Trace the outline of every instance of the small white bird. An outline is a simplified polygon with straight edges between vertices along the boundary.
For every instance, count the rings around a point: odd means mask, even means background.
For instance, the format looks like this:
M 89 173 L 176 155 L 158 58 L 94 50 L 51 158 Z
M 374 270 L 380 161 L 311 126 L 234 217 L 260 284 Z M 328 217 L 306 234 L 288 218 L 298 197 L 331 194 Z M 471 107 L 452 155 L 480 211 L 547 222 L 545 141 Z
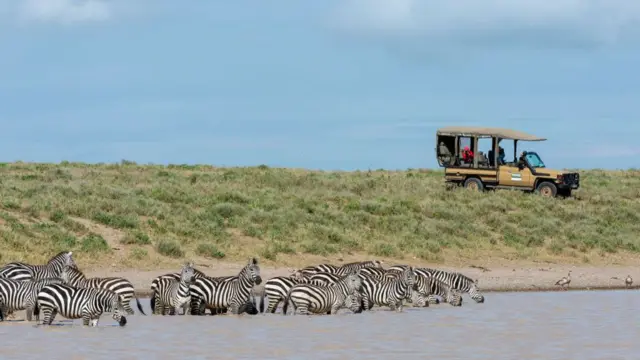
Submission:
M 570 269 L 567 276 L 562 278 L 555 283 L 555 285 L 557 285 L 561 286 L 566 289 L 570 283 L 571 281 L 571 271 Z
M 633 281 L 632 277 L 629 275 L 628 275 L 625 280 L 625 284 L 628 288 L 629 287 L 632 285 Z

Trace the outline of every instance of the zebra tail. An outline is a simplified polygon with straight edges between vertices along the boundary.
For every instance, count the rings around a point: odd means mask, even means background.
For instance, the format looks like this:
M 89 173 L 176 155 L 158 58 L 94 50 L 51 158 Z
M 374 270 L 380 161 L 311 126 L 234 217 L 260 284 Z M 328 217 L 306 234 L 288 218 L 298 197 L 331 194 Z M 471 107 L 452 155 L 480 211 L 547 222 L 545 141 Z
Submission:
M 146 316 L 145 312 L 144 312 L 141 304 L 137 296 L 135 297 L 137 305 L 137 306 L 139 310 L 142 314 Z

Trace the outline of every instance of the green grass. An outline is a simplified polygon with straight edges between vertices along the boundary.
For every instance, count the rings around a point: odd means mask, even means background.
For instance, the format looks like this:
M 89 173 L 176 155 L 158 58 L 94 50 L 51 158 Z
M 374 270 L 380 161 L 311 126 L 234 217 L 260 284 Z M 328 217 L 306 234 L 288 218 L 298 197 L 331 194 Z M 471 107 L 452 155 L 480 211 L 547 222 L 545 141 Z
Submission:
M 146 166 L 124 161 L 120 164 L 83 164 L 77 163 L 43 164 L 14 163 L 0 164 L 0 243 L 3 249 L 0 260 L 6 262 L 18 259 L 44 263 L 54 252 L 70 249 L 87 258 L 99 258 L 113 252 L 112 247 L 133 247 L 131 257 L 142 262 L 155 256 L 178 259 L 196 255 L 213 259 L 235 260 L 257 255 L 276 262 L 282 257 L 301 253 L 336 257 L 340 254 L 357 254 L 400 259 L 412 257 L 432 261 L 443 261 L 445 254 L 469 254 L 473 252 L 510 249 L 523 258 L 534 259 L 545 254 L 574 257 L 587 260 L 590 253 L 640 252 L 640 171 L 581 171 L 582 187 L 572 199 L 548 199 L 515 191 L 475 193 L 462 189 L 446 190 L 441 171 L 387 171 L 327 172 L 260 167 L 240 168 L 220 168 L 186 165 Z M 107 235 L 94 228 L 111 230 Z

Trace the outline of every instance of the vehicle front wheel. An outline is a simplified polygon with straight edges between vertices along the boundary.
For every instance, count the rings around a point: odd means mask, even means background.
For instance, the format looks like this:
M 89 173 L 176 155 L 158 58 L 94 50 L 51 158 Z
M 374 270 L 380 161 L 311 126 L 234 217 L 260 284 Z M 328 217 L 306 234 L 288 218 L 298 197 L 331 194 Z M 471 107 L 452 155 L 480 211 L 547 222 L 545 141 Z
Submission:
M 484 185 L 480 179 L 471 177 L 473 178 L 467 178 L 464 183 L 464 187 L 468 189 L 476 190 L 477 191 L 481 191 L 484 189 Z
M 545 197 L 555 197 L 557 194 L 558 189 L 557 189 L 556 185 L 550 182 L 542 182 L 537 186 L 536 191 L 539 194 Z

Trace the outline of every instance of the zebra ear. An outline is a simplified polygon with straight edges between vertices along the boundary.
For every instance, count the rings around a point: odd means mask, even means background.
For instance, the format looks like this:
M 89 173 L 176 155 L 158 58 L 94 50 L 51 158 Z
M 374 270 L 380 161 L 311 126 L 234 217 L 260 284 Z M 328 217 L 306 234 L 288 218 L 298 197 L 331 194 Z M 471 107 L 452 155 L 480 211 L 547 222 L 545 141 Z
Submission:
M 69 251 L 68 254 L 68 256 L 72 256 L 73 252 L 71 251 Z
M 252 265 L 257 265 L 258 263 L 257 259 L 254 256 L 253 258 L 249 260 L 249 264 Z

